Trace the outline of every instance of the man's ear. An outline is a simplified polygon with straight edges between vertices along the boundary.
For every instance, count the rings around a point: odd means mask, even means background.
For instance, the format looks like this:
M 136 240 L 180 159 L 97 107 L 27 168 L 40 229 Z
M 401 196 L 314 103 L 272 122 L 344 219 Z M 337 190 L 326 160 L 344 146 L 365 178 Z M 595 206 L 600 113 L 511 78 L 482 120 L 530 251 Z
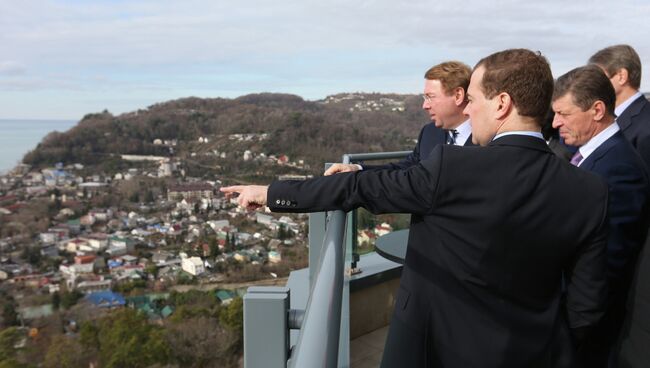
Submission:
M 613 82 L 614 83 L 619 86 L 623 86 L 627 84 L 629 80 L 629 73 L 627 69 L 625 68 L 621 68 L 610 78 Z
M 465 90 L 461 87 L 456 87 L 453 91 L 454 101 L 457 106 L 462 106 L 467 100 L 466 94 Z
M 593 115 L 593 119 L 596 121 L 600 121 L 604 118 L 607 113 L 606 107 L 603 101 L 599 100 L 596 100 L 592 105 L 590 110 L 591 110 Z
M 494 97 L 496 106 L 495 117 L 499 120 L 503 119 L 509 115 L 512 109 L 513 105 L 511 97 L 508 93 L 503 92 Z

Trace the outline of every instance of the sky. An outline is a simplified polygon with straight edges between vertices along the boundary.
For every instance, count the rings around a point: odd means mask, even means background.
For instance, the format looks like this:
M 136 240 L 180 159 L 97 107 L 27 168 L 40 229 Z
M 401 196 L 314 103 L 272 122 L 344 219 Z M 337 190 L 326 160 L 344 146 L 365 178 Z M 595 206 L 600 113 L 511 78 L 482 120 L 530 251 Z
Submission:
M 137 110 L 156 103 L 189 96 L 208 98 L 221 97 L 232 98 L 251 93 L 267 92 L 292 93 L 312 101 L 343 92 L 420 93 L 423 87 L 423 74 L 429 67 L 446 60 L 460 60 L 472 66 L 482 57 L 506 48 L 522 47 L 540 51 L 549 59 L 555 77 L 584 63 L 596 50 L 613 44 L 628 43 L 636 49 L 644 65 L 650 65 L 650 25 L 650 1 L 644 0 L 582 0 L 518 1 L 440 0 L 399 2 L 392 0 L 203 0 L 0 0 L 0 119 L 81 119 L 85 114 L 107 110 L 115 114 Z M 641 91 L 650 91 L 649 72 L 643 75 Z

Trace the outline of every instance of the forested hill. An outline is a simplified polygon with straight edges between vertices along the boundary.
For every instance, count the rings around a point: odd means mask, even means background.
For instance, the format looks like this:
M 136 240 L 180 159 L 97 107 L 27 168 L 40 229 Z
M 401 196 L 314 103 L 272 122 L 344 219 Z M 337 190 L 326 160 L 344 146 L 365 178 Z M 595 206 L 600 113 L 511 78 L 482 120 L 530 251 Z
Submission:
M 343 153 L 355 152 L 386 151 L 411 149 L 421 127 L 429 119 L 421 109 L 421 97 L 414 95 L 363 94 L 338 94 L 319 101 L 306 101 L 294 95 L 264 93 L 248 95 L 233 99 L 216 98 L 208 99 L 190 97 L 157 104 L 137 111 L 115 116 L 106 111 L 87 115 L 73 128 L 64 133 L 52 132 L 32 151 L 24 157 L 24 162 L 38 167 L 58 163 L 80 163 L 91 166 L 104 164 L 117 154 L 129 154 L 170 156 L 170 150 L 163 145 L 154 145 L 154 140 L 176 140 L 180 143 L 173 155 L 184 156 L 182 142 L 194 142 L 201 137 L 208 137 L 212 140 L 238 133 L 267 133 L 269 137 L 256 148 L 268 154 L 286 154 L 294 160 L 302 159 L 319 172 L 326 161 L 338 161 Z

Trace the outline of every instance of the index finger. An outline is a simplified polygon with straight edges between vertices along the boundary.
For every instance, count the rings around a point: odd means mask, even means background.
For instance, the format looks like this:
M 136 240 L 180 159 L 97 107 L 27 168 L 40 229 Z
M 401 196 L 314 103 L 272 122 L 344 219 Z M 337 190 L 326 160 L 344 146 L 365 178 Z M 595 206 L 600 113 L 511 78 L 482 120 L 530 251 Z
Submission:
M 234 186 L 222 187 L 220 189 L 221 192 L 229 194 L 234 193 L 240 193 L 244 190 L 245 186 L 240 186 L 242 185 L 238 186 Z

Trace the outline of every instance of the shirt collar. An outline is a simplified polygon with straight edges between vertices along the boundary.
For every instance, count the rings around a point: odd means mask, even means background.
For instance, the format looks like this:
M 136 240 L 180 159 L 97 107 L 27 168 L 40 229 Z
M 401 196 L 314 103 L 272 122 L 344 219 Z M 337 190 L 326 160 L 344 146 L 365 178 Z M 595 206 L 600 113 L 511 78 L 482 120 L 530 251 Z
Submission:
M 541 132 L 529 131 L 506 131 L 508 132 L 503 132 L 498 134 L 492 139 L 493 141 L 504 136 L 511 135 L 521 135 L 535 137 L 544 140 L 543 136 Z
M 636 99 L 642 96 L 642 92 L 637 92 L 625 101 L 615 108 L 615 113 L 617 117 L 621 115 Z
M 465 121 L 457 127 L 454 129 L 458 132 L 457 133 L 454 144 L 460 146 L 464 146 L 467 140 L 471 134 L 471 121 L 468 119 Z
M 584 162 L 586 158 L 590 155 L 600 146 L 608 139 L 621 129 L 615 121 L 614 123 L 609 126 L 599 133 L 593 137 L 586 143 L 578 149 L 580 153 L 583 158 L 578 165 L 579 166 Z

